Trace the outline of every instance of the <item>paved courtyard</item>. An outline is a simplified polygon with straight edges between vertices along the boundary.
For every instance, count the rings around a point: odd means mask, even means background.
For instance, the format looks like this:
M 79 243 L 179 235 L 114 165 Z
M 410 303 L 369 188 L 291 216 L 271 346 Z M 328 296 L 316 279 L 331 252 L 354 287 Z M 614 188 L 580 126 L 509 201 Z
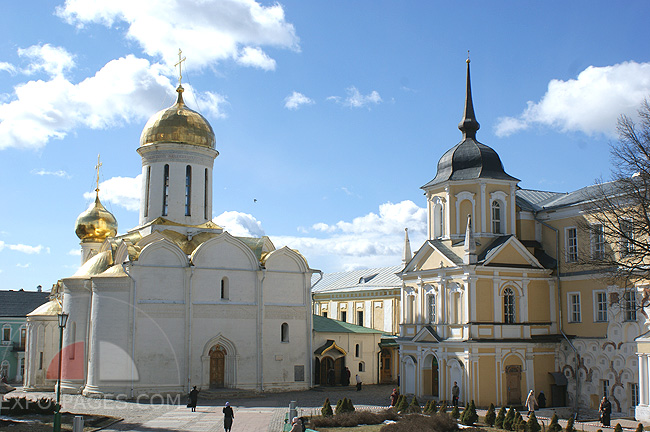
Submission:
M 210 399 L 199 397 L 199 404 L 195 413 L 185 407 L 186 400 L 182 399 L 174 404 L 154 403 L 142 403 L 104 399 L 90 399 L 75 395 L 62 395 L 62 409 L 71 413 L 108 415 L 124 419 L 102 430 L 108 432 L 182 432 L 204 432 L 223 431 L 223 419 L 222 408 L 227 400 L 233 406 L 235 417 L 232 432 L 281 432 L 290 401 L 296 400 L 300 415 L 318 414 L 326 397 L 333 403 L 345 397 L 351 398 L 357 408 L 375 410 L 387 407 L 392 385 L 365 386 L 359 393 L 352 387 L 317 388 L 301 392 L 287 392 L 239 397 L 210 395 Z M 576 422 L 576 430 L 594 432 L 603 427 L 594 418 Z M 612 427 L 620 422 L 624 428 L 634 430 L 637 424 L 633 419 L 612 418 Z M 54 397 L 54 393 L 24 393 L 18 390 L 7 396 Z M 552 414 L 549 409 L 537 412 L 537 417 L 548 425 L 548 419 Z M 484 415 L 485 411 L 479 409 L 479 415 Z M 565 425 L 566 421 L 560 421 L 561 426 Z

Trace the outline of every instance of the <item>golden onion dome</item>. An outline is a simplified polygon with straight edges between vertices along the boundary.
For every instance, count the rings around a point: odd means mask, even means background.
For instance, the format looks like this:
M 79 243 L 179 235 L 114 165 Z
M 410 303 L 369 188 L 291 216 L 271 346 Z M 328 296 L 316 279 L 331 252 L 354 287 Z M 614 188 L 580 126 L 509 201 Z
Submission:
M 140 146 L 164 142 L 180 143 L 206 147 L 215 149 L 216 143 L 215 135 L 211 126 L 203 116 L 197 112 L 187 107 L 184 103 L 182 95 L 184 89 L 180 84 L 177 89 L 178 95 L 177 102 L 172 106 L 153 115 L 146 124 L 140 139 Z
M 101 203 L 97 195 L 94 203 L 85 211 L 79 215 L 76 221 L 75 230 L 76 235 L 80 238 L 82 242 L 103 242 L 106 238 L 116 236 L 118 225 L 116 219 Z

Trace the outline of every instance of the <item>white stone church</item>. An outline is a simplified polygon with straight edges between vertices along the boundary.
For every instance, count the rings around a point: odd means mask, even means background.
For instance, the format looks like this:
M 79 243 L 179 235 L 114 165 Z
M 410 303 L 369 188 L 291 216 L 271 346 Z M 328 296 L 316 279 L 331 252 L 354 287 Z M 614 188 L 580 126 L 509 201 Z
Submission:
M 312 320 L 310 300 L 310 282 L 313 271 L 301 254 L 286 247 L 277 250 L 268 238 L 236 238 L 212 222 L 212 175 L 214 159 L 218 156 L 213 130 L 205 118 L 183 104 L 183 88 L 179 84 L 177 104 L 154 115 L 144 127 L 137 152 L 141 155 L 143 178 L 139 226 L 119 236 L 115 219 L 97 199 L 77 220 L 76 233 L 81 238 L 82 265 L 74 275 L 63 279 L 57 284 L 60 298 L 52 300 L 54 311 L 57 301 L 69 316 L 63 339 L 62 391 L 90 396 L 104 396 L 181 393 L 195 385 L 203 388 L 234 388 L 258 391 L 304 389 L 312 386 Z M 32 316 L 28 333 L 26 389 L 51 388 L 57 376 L 47 365 L 58 364 L 54 346 L 45 339 L 43 329 L 57 326 L 51 315 Z

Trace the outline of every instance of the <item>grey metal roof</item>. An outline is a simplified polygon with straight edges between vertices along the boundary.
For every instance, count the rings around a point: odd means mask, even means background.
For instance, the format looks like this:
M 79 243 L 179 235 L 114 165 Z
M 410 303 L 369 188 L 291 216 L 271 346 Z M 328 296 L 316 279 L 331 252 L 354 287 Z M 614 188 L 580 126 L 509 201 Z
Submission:
M 566 193 L 562 193 L 527 189 L 518 189 L 516 192 L 516 201 L 518 206 L 524 210 L 535 211 L 542 209 L 543 205 L 546 203 L 567 195 Z
M 312 288 L 313 293 L 334 291 L 363 290 L 389 288 L 401 288 L 402 280 L 395 274 L 402 270 L 403 266 L 399 265 L 397 266 L 385 267 L 334 273 L 327 273 L 323 274 L 323 278 L 319 281 L 320 275 L 316 274 L 312 275 L 312 284 L 318 281 Z
M 26 315 L 48 301 L 49 301 L 50 292 L 25 291 L 21 290 L 17 291 L 9 290 L 11 291 L 0 291 L 0 317 L 26 317 Z
M 613 196 L 620 192 L 620 186 L 618 182 L 613 181 L 600 184 L 592 185 L 567 193 L 562 193 L 522 189 L 516 190 L 517 204 L 523 209 L 537 211 L 560 208 L 587 202 L 596 197 L 603 194 Z
M 438 239 L 434 239 L 427 241 L 431 244 L 441 253 L 455 264 L 458 265 L 462 265 L 464 260 L 455 253 L 442 241 Z

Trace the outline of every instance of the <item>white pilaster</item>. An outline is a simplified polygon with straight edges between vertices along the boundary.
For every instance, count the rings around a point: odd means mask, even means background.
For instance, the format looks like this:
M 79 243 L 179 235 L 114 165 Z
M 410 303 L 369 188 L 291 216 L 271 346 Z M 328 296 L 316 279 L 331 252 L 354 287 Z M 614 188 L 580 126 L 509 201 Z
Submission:
M 487 216 L 488 212 L 486 202 L 486 185 L 483 181 L 480 184 L 481 202 L 480 200 L 481 210 L 481 232 L 486 234 L 487 230 Z
M 515 209 L 516 202 L 515 197 L 516 199 L 515 192 L 516 194 L 515 187 L 515 183 L 510 184 L 510 213 L 511 229 L 510 234 L 516 235 L 516 207 Z

